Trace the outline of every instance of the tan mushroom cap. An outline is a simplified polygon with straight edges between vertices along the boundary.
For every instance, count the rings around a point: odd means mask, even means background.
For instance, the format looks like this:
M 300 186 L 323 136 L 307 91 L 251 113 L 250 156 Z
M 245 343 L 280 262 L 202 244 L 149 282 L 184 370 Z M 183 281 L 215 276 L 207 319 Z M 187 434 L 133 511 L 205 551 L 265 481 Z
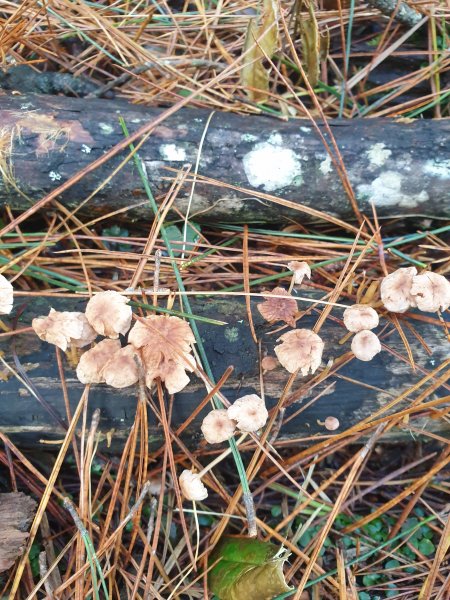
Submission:
M 312 331 L 307 329 L 300 329 L 290 331 L 282 335 L 278 340 L 283 342 L 275 347 L 275 352 L 281 364 L 288 372 L 293 373 L 299 369 L 304 377 L 310 372 L 312 374 L 317 370 L 321 363 L 324 343 L 320 337 Z
M 287 265 L 289 270 L 294 272 L 294 282 L 297 286 L 301 284 L 305 276 L 309 279 L 311 278 L 311 269 L 307 262 L 303 261 L 290 261 Z
M 104 367 L 102 374 L 104 381 L 109 385 L 115 388 L 121 389 L 135 384 L 139 379 L 139 372 L 135 357 L 136 357 L 136 352 L 132 345 L 128 345 L 116 351 Z
M 120 340 L 104 339 L 92 348 L 84 353 L 80 359 L 76 371 L 77 376 L 80 382 L 84 384 L 100 383 L 104 383 L 105 379 L 103 373 L 105 367 L 115 353 L 121 349 Z
M 57 311 L 51 308 L 48 316 L 38 317 L 32 320 L 32 326 L 35 332 L 41 340 L 54 344 L 65 352 L 70 344 L 78 347 L 82 347 L 90 343 L 96 338 L 97 334 L 89 325 L 84 314 L 79 312 Z
M 413 277 L 413 281 L 411 289 L 411 293 L 419 310 L 427 312 L 437 312 L 446 310 L 450 305 L 450 282 L 442 275 L 432 272 L 426 272 Z
M 118 338 L 120 334 L 125 335 L 128 331 L 131 325 L 132 315 L 132 310 L 128 303 L 128 299 L 115 291 L 109 290 L 97 294 L 92 297 L 87 304 L 86 309 L 86 316 L 89 322 L 98 334 L 114 339 Z
M 270 356 L 265 356 L 261 361 L 261 366 L 264 372 L 265 371 L 270 371 L 275 369 L 279 366 L 279 362 L 276 357 Z
M 382 349 L 380 341 L 376 334 L 368 330 L 364 330 L 359 332 L 354 336 L 351 344 L 351 348 L 356 358 L 363 361 L 369 361 L 373 359 L 375 355 L 379 353 Z
M 362 330 L 368 330 L 376 328 L 379 323 L 379 318 L 377 312 L 370 306 L 362 304 L 356 304 L 344 310 L 343 316 L 344 324 L 348 331 L 353 332 L 358 332 Z
M 192 372 L 195 368 L 195 361 L 191 354 L 191 344 L 195 342 L 195 338 L 188 323 L 177 317 L 152 315 L 144 319 L 137 321 L 129 333 L 128 341 L 140 352 L 145 372 L 146 385 L 150 388 L 154 380 L 159 376 L 164 383 L 170 394 L 180 392 L 190 381 L 185 371 Z
M 236 428 L 236 423 L 232 420 L 229 417 L 226 409 L 215 409 L 208 413 L 203 420 L 201 427 L 202 432 L 207 442 L 213 444 L 220 443 L 229 439 L 233 436 Z
M 236 422 L 239 429 L 244 432 L 255 432 L 262 428 L 267 423 L 268 413 L 264 402 L 257 394 L 250 394 L 237 399 L 228 409 L 228 416 L 231 420 Z
M 179 483 L 182 493 L 187 500 L 197 501 L 201 501 L 207 498 L 208 492 L 206 488 L 202 482 L 198 474 L 194 474 L 189 470 L 184 470 L 179 477 Z
M 0 314 L 10 314 L 13 306 L 13 286 L 4 276 L 0 274 Z
M 415 307 L 415 300 L 411 293 L 411 289 L 413 281 L 413 277 L 417 275 L 417 269 L 414 267 L 408 267 L 406 268 L 400 268 L 382 279 L 380 289 L 381 299 L 386 309 L 392 312 L 401 313 L 405 312 L 411 307 Z
M 277 287 L 266 295 L 264 302 L 257 305 L 258 310 L 265 320 L 271 323 L 282 320 L 293 327 L 295 326 L 295 320 L 294 318 L 297 312 L 297 302 L 283 287 Z M 275 296 L 283 296 L 281 297 L 273 297 Z
M 339 420 L 336 417 L 332 416 L 328 416 L 325 420 L 324 425 L 325 423 L 325 428 L 330 431 L 333 431 L 339 428 L 340 424 Z

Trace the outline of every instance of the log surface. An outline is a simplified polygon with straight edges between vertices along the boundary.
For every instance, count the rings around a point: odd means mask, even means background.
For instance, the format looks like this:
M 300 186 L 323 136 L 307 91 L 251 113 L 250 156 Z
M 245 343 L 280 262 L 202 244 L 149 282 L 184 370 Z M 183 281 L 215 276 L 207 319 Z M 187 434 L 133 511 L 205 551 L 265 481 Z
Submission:
M 416 372 L 410 367 L 402 340 L 390 324 L 385 330 L 381 341 L 387 347 L 368 364 L 354 359 L 311 390 L 309 383 L 310 377 L 298 377 L 293 386 L 279 436 L 283 440 L 328 434 L 323 424 L 326 416 L 336 416 L 341 423 L 338 433 L 369 416 L 418 381 L 450 356 L 449 347 L 442 328 L 417 320 L 411 322 L 433 352 L 430 356 L 401 319 L 416 362 Z M 9 339 L 1 338 L 0 350 L 4 352 L 6 362 L 27 381 L 53 412 L 49 413 L 23 383 L 3 368 L 0 384 L 0 430 L 25 447 L 40 445 L 40 440 L 62 439 L 65 428 L 58 424 L 58 420 L 67 425 L 62 388 L 56 364 L 55 347 L 41 341 L 33 334 L 23 333 Z M 230 402 L 247 393 L 261 393 L 259 377 L 259 354 L 250 332 L 245 304 L 239 300 L 203 298 L 192 303 L 194 314 L 227 321 L 225 326 L 197 323 L 214 375 L 218 380 L 230 364 L 235 371 L 221 390 Z M 89 395 L 88 419 L 96 408 L 101 410 L 100 433 L 113 432 L 113 439 L 119 447 L 129 432 L 135 416 L 137 393 L 134 387 L 118 390 L 102 385 L 93 385 Z M 328 318 L 320 333 L 325 342 L 322 369 L 330 361 L 350 350 L 350 341 L 338 345 L 346 331 L 340 320 L 342 309 L 334 309 L 333 313 L 338 319 Z M 172 425 L 174 429 L 188 417 L 206 395 L 205 386 L 192 374 L 189 386 L 174 398 Z M 264 387 L 267 405 L 273 407 L 280 396 L 288 378 L 288 373 L 280 366 L 264 375 Z M 271 333 L 275 328 L 262 321 L 254 302 L 252 308 L 258 338 L 262 338 L 262 354 L 274 356 L 273 347 L 281 333 Z M 65 376 L 73 413 L 84 387 L 77 379 L 74 368 L 64 359 Z M 18 327 L 29 324 L 34 316 L 49 313 L 50 301 L 37 297 L 23 310 Z M 433 419 L 431 414 L 413 420 L 427 431 L 445 430 L 445 419 Z M 186 431 L 183 437 L 190 446 L 197 445 L 201 440 L 199 426 L 205 410 Z M 163 432 L 158 420 L 149 408 L 149 433 L 153 443 L 162 441 Z M 85 302 L 66 299 L 52 305 L 61 310 L 84 310 Z M 297 324 L 298 328 L 313 328 L 318 315 L 303 317 Z M 449 395 L 449 385 L 437 389 L 428 399 Z M 398 406 L 397 410 L 407 408 L 423 387 Z M 398 437 L 411 436 L 406 425 L 392 434 Z M 313 400 L 309 407 L 293 418 L 289 417 Z M 387 324 L 382 318 L 379 331 Z M 56 449 L 60 446 L 40 446 Z
M 28 528 L 35 511 L 36 503 L 33 499 L 20 492 L 16 493 L 4 493 L 0 494 L 0 573 L 4 572 L 12 567 L 16 559 L 22 554 L 28 535 Z
M 277 205 L 254 195 L 262 192 L 344 218 L 354 215 L 340 178 L 317 132 L 308 120 L 292 120 L 288 122 L 262 116 L 245 116 L 216 112 L 207 126 L 210 111 L 184 108 L 156 128 L 140 152 L 154 193 L 160 196 L 167 191 L 174 176 L 174 170 L 188 164 L 195 165 L 202 135 L 207 127 L 199 164 L 199 178 L 196 184 L 190 214 L 200 213 L 199 219 L 233 222 L 266 222 L 305 217 L 295 208 Z M 103 100 L 31 95 L 2 95 L 0 99 L 0 117 L 2 124 L 2 148 L 11 148 L 11 154 L 5 157 L 0 180 L 0 203 L 9 203 L 14 210 L 29 208 L 29 201 L 16 191 L 15 185 L 33 201 L 38 200 L 124 139 L 118 116 L 123 116 L 131 133 L 159 115 L 163 109 L 132 105 L 120 100 Z M 338 145 L 361 211 L 372 214 L 371 201 L 380 216 L 405 215 L 424 215 L 442 217 L 450 215 L 449 119 L 397 122 L 391 119 L 362 119 L 328 122 Z M 138 173 L 130 162 L 88 202 L 83 211 L 98 214 L 134 205 L 146 199 Z M 60 199 L 72 208 L 96 190 L 126 156 L 121 153 L 71 187 Z M 185 213 L 191 185 L 188 180 L 180 192 L 176 205 Z M 149 217 L 148 206 L 131 209 L 128 215 L 138 218 Z M 204 176 L 233 187 L 229 188 L 203 181 Z M 319 127 L 326 140 L 331 141 L 323 125 Z

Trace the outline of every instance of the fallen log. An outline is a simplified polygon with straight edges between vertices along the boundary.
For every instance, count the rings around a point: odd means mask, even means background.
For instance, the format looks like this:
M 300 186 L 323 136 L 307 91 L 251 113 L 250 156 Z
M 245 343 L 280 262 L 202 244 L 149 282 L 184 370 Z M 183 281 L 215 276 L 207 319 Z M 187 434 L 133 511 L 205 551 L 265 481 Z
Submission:
M 260 116 L 243 116 L 227 113 L 215 113 L 208 124 L 210 111 L 184 108 L 156 127 L 140 151 L 154 193 L 161 196 L 168 190 L 177 170 L 187 164 L 195 165 L 202 137 L 205 133 L 190 213 L 200 219 L 233 222 L 279 222 L 287 218 L 304 218 L 303 206 L 344 218 L 353 217 L 354 213 L 335 164 L 328 154 L 316 129 L 307 120 L 282 120 Z M 131 105 L 123 101 L 31 95 L 2 95 L 0 99 L 2 162 L 0 185 L 0 203 L 10 205 L 14 211 L 29 208 L 29 199 L 37 201 L 125 139 L 118 117 L 123 117 L 131 133 L 162 114 L 164 109 Z M 332 120 L 328 123 L 338 145 L 361 212 L 372 213 L 371 202 L 380 216 L 415 215 L 442 217 L 450 215 L 448 142 L 450 131 L 450 120 L 395 121 L 391 119 L 362 119 L 358 120 Z M 146 199 L 141 180 L 131 160 L 112 179 L 96 193 L 83 209 L 91 214 L 101 214 L 125 207 L 131 207 Z M 72 208 L 93 193 L 127 155 L 122 152 L 82 179 L 61 195 L 61 202 Z M 191 185 L 188 178 L 175 204 L 182 212 L 186 212 Z M 148 206 L 142 205 L 131 209 L 128 214 L 132 218 L 149 217 Z M 288 204 L 279 205 L 267 199 L 266 194 L 288 200 Z M 330 144 L 330 137 L 324 126 L 319 124 L 320 132 Z
M 342 309 L 335 309 L 336 318 L 328 318 L 320 333 L 326 344 L 322 368 L 347 352 L 349 361 L 338 369 L 331 367 L 331 374 L 321 383 L 311 387 L 311 377 L 297 377 L 285 404 L 286 408 L 278 440 L 287 442 L 331 433 L 324 428 L 325 417 L 334 416 L 341 422 L 337 434 L 378 411 L 388 402 L 410 388 L 450 357 L 449 346 L 442 328 L 425 320 L 411 320 L 417 335 L 413 334 L 401 317 L 401 322 L 414 356 L 415 370 L 410 366 L 402 340 L 391 324 L 384 329 L 382 339 L 385 349 L 369 363 L 350 358 L 350 341 L 339 344 L 346 331 L 340 320 Z M 1 372 L 0 391 L 0 430 L 22 446 L 59 447 L 42 445 L 42 441 L 62 439 L 68 422 L 55 354 L 55 347 L 41 341 L 31 332 L 0 339 L 0 351 L 4 352 L 4 361 L 19 375 L 20 380 L 5 366 Z M 259 367 L 260 355 L 249 328 L 245 303 L 239 300 L 214 297 L 193 301 L 193 314 L 226 321 L 228 325 L 220 326 L 197 322 L 214 376 L 218 380 L 230 365 L 235 369 L 221 390 L 230 402 L 247 393 L 261 393 Z M 102 385 L 93 385 L 89 395 L 88 420 L 95 409 L 100 409 L 100 431 L 104 440 L 109 432 L 116 447 L 122 445 L 133 423 L 137 401 L 137 392 L 133 387 L 118 390 Z M 422 429 L 425 436 L 430 431 L 445 431 L 449 424 L 435 412 L 448 406 L 444 401 L 419 415 L 414 414 L 391 432 L 391 438 L 419 436 L 418 429 Z M 172 424 L 174 430 L 189 417 L 206 395 L 205 387 L 199 378 L 192 374 L 191 384 L 174 398 Z M 433 387 L 425 401 L 436 400 L 449 394 L 449 387 L 445 381 L 450 375 L 448 362 L 440 371 L 396 406 L 396 411 L 406 409 L 429 386 Z M 272 408 L 279 399 L 289 374 L 280 366 L 263 374 L 264 388 L 267 405 Z M 274 356 L 273 347 L 279 334 L 261 318 L 253 302 L 252 309 L 257 335 L 262 341 L 262 355 Z M 72 413 L 80 399 L 84 386 L 77 380 L 74 368 L 65 359 L 64 368 Z M 34 316 L 47 314 L 51 305 L 48 299 L 37 297 L 26 306 L 17 327 L 28 325 Z M 182 436 L 191 447 L 197 445 L 202 440 L 199 427 L 205 409 L 186 430 Z M 151 446 L 161 442 L 164 433 L 157 418 L 149 408 L 149 429 Z M 84 310 L 85 302 L 66 299 L 52 304 L 61 310 Z M 312 328 L 317 319 L 317 314 L 302 317 L 296 327 Z M 421 335 L 432 353 L 420 341 Z M 434 385 L 438 378 L 442 378 L 442 385 Z M 379 331 L 387 325 L 383 318 Z M 310 297 L 317 297 L 317 292 L 312 292 Z M 294 416 L 301 407 L 302 412 Z

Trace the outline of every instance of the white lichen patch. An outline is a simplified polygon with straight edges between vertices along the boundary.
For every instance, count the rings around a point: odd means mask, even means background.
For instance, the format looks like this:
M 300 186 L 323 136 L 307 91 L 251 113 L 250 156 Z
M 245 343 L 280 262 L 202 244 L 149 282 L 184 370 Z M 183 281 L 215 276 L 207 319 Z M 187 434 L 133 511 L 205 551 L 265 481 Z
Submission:
M 186 160 L 186 153 L 185 149 L 174 144 L 164 144 L 160 147 L 159 151 L 162 157 L 166 160 L 172 162 L 182 162 Z
M 300 130 L 305 133 L 309 133 L 311 132 L 311 128 L 303 126 L 299 128 L 301 129 Z
M 61 180 L 61 176 L 58 172 L 52 171 L 49 172 L 49 177 L 51 180 L 52 181 L 57 181 Z
M 90 154 L 92 149 L 88 145 L 84 144 L 82 144 L 81 148 L 81 152 L 85 153 L 86 154 Z
M 319 169 L 323 175 L 327 175 L 332 172 L 332 165 L 331 158 L 328 154 L 325 159 L 320 162 Z
M 430 160 L 425 163 L 424 170 L 425 173 L 442 179 L 450 179 L 450 160 Z
M 384 143 L 376 143 L 369 148 L 366 152 L 371 168 L 382 167 L 386 162 L 392 153 L 385 145 Z
M 257 136 L 254 135 L 249 133 L 245 133 L 241 135 L 241 140 L 244 142 L 254 142 L 257 140 Z
M 255 144 L 254 148 L 243 157 L 243 166 L 247 179 L 251 186 L 256 187 L 261 187 L 267 192 L 272 192 L 293 185 L 301 185 L 303 181 L 301 175 L 301 164 L 295 152 L 291 149 L 283 146 L 282 136 L 277 133 L 273 133 L 269 138 L 267 142 L 262 142 Z
M 393 171 L 385 171 L 378 177 L 369 184 L 362 184 L 357 186 L 357 196 L 359 200 L 367 200 L 372 203 L 377 207 L 395 206 L 407 208 L 413 208 L 429 199 L 428 193 L 424 190 L 419 193 L 414 194 L 402 191 L 402 183 L 403 177 L 399 172 Z
M 107 123 L 100 122 L 99 125 L 100 129 L 102 130 L 103 134 L 108 135 L 112 134 L 114 130 L 113 126 Z

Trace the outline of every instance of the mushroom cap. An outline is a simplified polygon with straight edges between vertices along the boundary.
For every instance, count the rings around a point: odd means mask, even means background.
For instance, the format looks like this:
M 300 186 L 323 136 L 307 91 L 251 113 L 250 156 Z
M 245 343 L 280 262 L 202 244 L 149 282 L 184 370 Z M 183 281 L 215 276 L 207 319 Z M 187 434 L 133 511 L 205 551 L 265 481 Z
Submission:
M 293 271 L 294 275 L 294 283 L 300 286 L 305 276 L 309 279 L 311 278 L 311 269 L 307 262 L 303 261 L 290 261 L 287 265 L 289 270 Z
M 230 420 L 237 422 L 237 427 L 244 432 L 255 432 L 262 428 L 266 423 L 268 416 L 268 412 L 262 399 L 255 394 L 250 394 L 237 399 L 227 410 L 228 416 Z
M 413 277 L 413 281 L 411 289 L 411 293 L 419 310 L 427 312 L 436 312 L 440 310 L 444 311 L 450 306 L 450 282 L 442 275 L 432 272 L 426 272 Z
M 328 416 L 325 420 L 324 425 L 325 423 L 325 428 L 330 431 L 333 431 L 339 428 L 340 424 L 339 420 L 336 417 L 332 416 Z
M 351 348 L 356 358 L 363 361 L 369 361 L 373 359 L 375 355 L 381 351 L 381 344 L 379 339 L 376 334 L 368 330 L 364 330 L 359 332 L 354 336 L 351 344 Z
M 215 444 L 220 443 L 229 439 L 233 436 L 236 426 L 235 421 L 231 420 L 228 415 L 226 409 L 215 409 L 208 413 L 203 420 L 201 427 L 202 432 L 207 442 L 211 444 Z
M 85 313 L 71 313 L 78 316 L 76 317 L 81 324 L 81 332 L 78 338 L 71 338 L 70 344 L 78 348 L 81 348 L 92 343 L 97 337 L 97 332 L 92 328 L 87 319 Z
M 270 323 L 281 320 L 292 326 L 295 326 L 295 320 L 294 318 L 297 312 L 297 302 L 283 287 L 278 287 L 268 293 L 263 302 L 258 304 L 257 307 L 264 319 Z M 274 297 L 272 296 L 284 296 L 282 297 Z
M 197 501 L 201 501 L 207 498 L 208 492 L 206 488 L 202 482 L 198 474 L 194 474 L 189 470 L 184 470 L 179 477 L 179 482 L 182 493 L 187 500 Z
M 104 383 L 105 379 L 103 373 L 105 367 L 113 355 L 121 349 L 120 340 L 104 339 L 92 348 L 85 352 L 80 358 L 76 371 L 77 376 L 80 382 L 84 384 L 99 383 Z
M 414 298 L 411 294 L 411 289 L 413 281 L 413 277 L 417 275 L 417 269 L 414 267 L 408 267 L 406 268 L 400 268 L 383 278 L 381 282 L 380 291 L 381 299 L 386 309 L 392 312 L 401 313 L 405 312 L 411 307 L 415 306 L 415 302 Z
M 191 348 L 190 344 L 195 342 L 195 337 L 188 323 L 177 317 L 171 316 L 164 316 L 152 315 L 144 319 L 137 321 L 129 333 L 128 340 L 136 349 L 140 350 L 146 378 L 146 385 L 150 388 L 155 378 L 160 377 L 170 394 L 180 392 L 190 381 L 185 371 L 194 371 L 196 362 L 190 353 Z
M 134 385 L 139 379 L 139 373 L 138 366 L 135 359 L 136 355 L 136 352 L 132 345 L 128 345 L 117 350 L 106 364 L 103 369 L 102 375 L 105 382 L 112 387 L 120 389 Z
M 307 329 L 300 329 L 290 331 L 282 335 L 278 340 L 283 342 L 275 347 L 275 352 L 281 364 L 288 372 L 293 373 L 299 369 L 304 377 L 310 372 L 312 374 L 317 370 L 321 363 L 324 343 L 320 337 L 312 331 Z
M 377 327 L 379 323 L 378 313 L 370 306 L 363 304 L 356 304 L 344 310 L 343 316 L 344 324 L 348 331 L 353 332 L 358 332 L 362 330 L 369 330 Z
M 10 314 L 13 306 L 13 286 L 4 276 L 0 274 L 0 314 Z
M 131 325 L 132 315 L 132 308 L 128 304 L 129 299 L 115 291 L 109 290 L 94 295 L 87 303 L 85 314 L 90 324 L 98 334 L 114 339 L 118 338 L 120 334 L 125 335 L 128 331 Z
M 35 332 L 41 340 L 54 344 L 64 351 L 72 344 L 78 347 L 84 346 L 92 342 L 97 337 L 95 333 L 87 322 L 83 313 L 75 312 L 63 312 L 57 311 L 51 308 L 48 316 L 38 317 L 32 320 L 32 326 Z
M 265 356 L 261 361 L 261 366 L 264 371 L 269 371 L 273 370 L 279 366 L 279 362 L 276 357 L 272 356 Z

